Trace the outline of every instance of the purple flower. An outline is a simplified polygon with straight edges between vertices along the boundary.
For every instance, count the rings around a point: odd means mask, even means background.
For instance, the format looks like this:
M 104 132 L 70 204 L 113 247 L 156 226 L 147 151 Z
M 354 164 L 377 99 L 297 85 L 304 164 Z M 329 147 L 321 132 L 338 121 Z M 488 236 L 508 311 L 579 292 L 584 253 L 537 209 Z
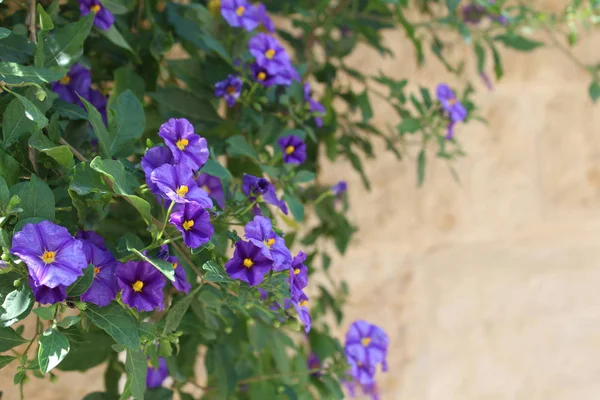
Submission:
M 182 292 L 187 293 L 191 290 L 191 284 L 187 281 L 187 277 L 186 270 L 179 264 L 179 260 L 176 257 L 172 256 L 168 257 L 167 261 L 171 263 L 175 271 L 175 281 L 171 283 L 177 290 Z
M 200 173 L 196 180 L 197 185 L 203 189 L 211 198 L 215 200 L 221 209 L 225 209 L 225 196 L 222 185 L 221 180 L 217 177 L 204 173 Z
M 255 13 L 258 20 L 265 30 L 271 33 L 275 33 L 275 28 L 274 24 L 271 19 L 268 15 L 266 11 L 266 7 L 262 3 L 258 3 L 260 4 L 255 5 Z
M 104 96 L 99 90 L 90 89 L 89 96 L 86 100 L 87 100 L 98 110 L 101 115 L 103 119 L 104 124 L 107 125 L 107 104 L 108 100 L 106 96 Z
M 164 296 L 163 289 L 166 283 L 164 275 L 149 263 L 144 261 L 130 261 L 118 267 L 116 274 L 119 287 L 123 290 L 122 299 L 125 304 L 140 311 L 152 311 L 155 309 L 163 309 L 163 300 Z
M 276 206 L 281 209 L 284 214 L 288 214 L 287 206 L 284 201 L 278 199 L 273 185 L 263 178 L 259 178 L 245 173 L 242 179 L 242 189 L 245 195 L 252 201 L 262 195 L 262 199 L 268 204 Z
M 151 175 L 154 170 L 166 164 L 173 164 L 173 155 L 170 149 L 164 146 L 155 146 L 148 150 L 141 160 L 141 165 L 146 178 L 147 187 L 155 194 L 159 194 L 160 190 L 156 184 L 151 179 Z
M 289 135 L 279 139 L 278 144 L 281 149 L 283 153 L 283 157 L 284 163 L 293 164 L 302 164 L 306 159 L 306 144 L 298 137 L 294 135 Z
M 345 353 L 349 360 L 357 364 L 367 366 L 375 366 L 382 362 L 383 371 L 387 370 L 387 364 L 386 357 L 389 340 L 385 332 L 380 327 L 371 324 L 363 320 L 356 320 L 350 327 L 346 335 Z
M 102 250 L 107 250 L 104 238 L 94 231 L 79 230 L 76 235 L 76 238 L 84 240 L 92 244 L 98 248 Z
M 308 357 L 307 360 L 307 369 L 311 370 L 318 369 L 322 368 L 321 360 L 319 358 L 314 352 L 311 352 Z M 311 373 L 311 376 L 315 376 L 316 377 L 321 375 L 322 374 L 320 371 L 316 371 Z
M 92 81 L 90 71 L 86 68 L 79 64 L 74 64 L 67 73 L 60 81 L 54 82 L 50 85 L 53 91 L 58 94 L 61 99 L 67 102 L 79 105 L 83 108 L 83 104 L 77 95 L 79 95 L 87 99 L 89 96 L 90 88 Z
M 169 254 L 170 254 L 168 245 L 166 244 L 162 245 L 161 245 L 157 253 L 157 257 L 161 259 L 166 260 L 169 258 Z
M 164 139 L 166 144 L 172 151 L 175 163 L 183 164 L 194 170 L 198 170 L 205 164 L 208 159 L 209 155 L 206 139 L 199 136 L 194 133 L 194 129 L 190 122 L 184 118 L 178 119 L 171 118 L 168 122 L 162 124 L 159 130 L 159 135 Z
M 290 273 L 290 286 L 293 298 L 296 297 L 294 294 L 302 291 L 308 284 L 308 267 L 304 263 L 307 257 L 306 253 L 300 251 L 293 259 L 291 264 Z
M 148 363 L 148 367 L 146 377 L 146 387 L 150 389 L 160 387 L 165 379 L 167 378 L 168 374 L 168 369 L 167 364 L 164 358 L 158 357 L 159 363 L 158 368 L 155 368 Z
M 347 191 L 347 182 L 343 180 L 341 180 L 333 186 L 330 189 L 333 194 L 333 195 L 338 197 L 340 196 Z
M 326 112 L 326 108 L 322 104 L 317 101 L 312 99 L 312 95 L 311 88 L 309 83 L 304 83 L 304 101 L 308 102 L 310 111 L 315 114 L 323 114 Z M 315 123 L 318 127 L 322 127 L 323 123 L 322 118 L 316 115 L 315 119 Z
M 166 164 L 154 170 L 151 174 L 151 181 L 156 185 L 159 190 L 159 194 L 164 198 L 179 203 L 184 203 L 195 202 L 206 208 L 212 208 L 213 204 L 207 193 L 197 185 L 193 178 L 193 172 L 186 166 L 182 164 L 172 165 Z
M 467 4 L 462 7 L 462 11 L 463 19 L 465 23 L 475 24 L 479 24 L 483 18 L 487 14 L 486 9 L 484 6 L 477 4 Z
M 196 248 L 209 241 L 214 232 L 214 228 L 210 222 L 210 216 L 207 211 L 203 208 L 201 204 L 195 203 L 186 203 L 179 207 L 177 211 L 171 214 L 170 221 L 182 234 L 184 243 L 191 248 Z
M 291 61 L 285 49 L 281 45 L 277 39 L 265 33 L 259 33 L 249 40 L 249 45 L 250 53 L 256 58 L 256 64 L 265 69 L 271 74 L 279 74 L 283 71 L 288 70 L 291 66 Z
M 82 270 L 87 266 L 85 255 L 81 243 L 70 235 L 66 228 L 57 225 L 49 221 L 43 221 L 35 224 L 26 224 L 21 231 L 14 235 L 11 251 L 25 262 L 29 269 L 29 273 L 36 286 L 44 285 L 50 288 L 55 288 L 60 285 L 67 286 L 75 282 L 77 278 L 83 274 Z
M 254 62 L 251 66 L 251 70 L 253 78 L 258 82 L 264 86 L 269 87 L 275 85 L 290 86 L 294 78 L 294 74 L 292 70 L 284 70 L 280 73 L 276 74 L 271 73 L 265 68 L 261 66 Z
M 308 298 L 303 292 L 299 299 L 297 300 L 292 299 L 291 301 L 297 313 L 299 320 L 304 324 L 305 328 L 305 333 L 308 333 L 310 331 L 312 324 L 312 319 L 310 313 L 308 309 Z
M 439 84 L 436 89 L 437 97 L 441 104 L 444 111 L 448 113 L 450 120 L 454 122 L 459 122 L 464 120 L 467 115 L 467 111 L 465 107 L 460 103 L 452 90 L 448 85 L 444 84 Z
M 215 84 L 215 95 L 221 98 L 225 98 L 229 107 L 233 107 L 236 101 L 239 97 L 241 93 L 243 83 L 239 77 L 233 75 L 229 75 L 226 79 Z
M 118 291 L 118 287 L 115 273 L 118 263 L 110 252 L 99 248 L 89 241 L 85 240 L 80 240 L 83 245 L 83 250 L 86 256 L 87 264 L 93 265 L 94 271 L 94 277 L 91 285 L 87 291 L 81 295 L 81 301 L 90 302 L 102 307 L 106 306 L 115 298 Z
M 114 16 L 109 10 L 105 8 L 99 0 L 79 0 L 80 8 L 80 12 L 81 16 L 87 15 L 91 12 L 95 13 L 94 24 L 97 28 L 106 31 L 113 25 L 114 21 Z
M 28 277 L 29 283 L 34 295 L 35 300 L 41 304 L 52 304 L 64 301 L 67 296 L 66 291 L 67 285 L 59 285 L 54 288 L 50 288 L 46 286 L 42 285 L 36 286 L 34 281 L 31 277 Z
M 291 265 L 292 259 L 290 252 L 286 246 L 284 240 L 273 231 L 271 220 L 261 216 L 255 216 L 253 221 L 248 223 L 245 227 L 245 235 L 248 240 L 257 246 L 261 248 L 264 255 L 273 261 L 273 270 L 277 272 L 288 269 Z
M 254 243 L 241 241 L 235 242 L 235 249 L 233 257 L 225 264 L 225 269 L 231 278 L 241 280 L 246 282 L 251 286 L 255 286 L 261 283 L 265 275 L 271 270 L 273 262 L 263 254 L 261 247 L 257 246 Z
M 256 8 L 245 0 L 221 0 L 221 15 L 231 27 L 238 28 L 240 27 L 249 32 L 255 29 L 259 25 L 261 21 L 257 12 Z
M 452 140 L 454 135 L 454 128 L 456 123 L 452 121 L 449 121 L 447 127 L 447 132 L 445 138 L 447 140 Z

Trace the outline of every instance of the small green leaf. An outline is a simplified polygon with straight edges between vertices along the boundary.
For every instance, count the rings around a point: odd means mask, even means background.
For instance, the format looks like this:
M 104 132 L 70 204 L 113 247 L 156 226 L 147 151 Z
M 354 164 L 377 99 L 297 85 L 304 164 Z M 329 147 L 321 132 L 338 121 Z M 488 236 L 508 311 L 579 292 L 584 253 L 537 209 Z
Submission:
M 316 178 L 316 174 L 313 172 L 304 170 L 300 170 L 294 177 L 292 181 L 294 183 L 303 183 L 312 181 Z
M 148 257 L 141 252 L 134 248 L 129 248 L 127 249 L 133 252 L 141 258 L 152 265 L 164 275 L 171 281 L 175 281 L 175 271 L 172 264 L 167 261 L 159 259 L 153 259 Z
M 304 206 L 295 195 L 288 193 L 284 193 L 284 199 L 297 222 L 302 222 L 304 218 Z
M 593 81 L 590 85 L 588 91 L 589 91 L 589 95 L 593 102 L 595 103 L 598 99 L 600 96 L 600 85 L 598 81 Z
M 53 30 L 44 42 L 45 52 L 45 66 L 49 67 L 57 65 L 63 67 L 68 67 L 83 55 L 83 45 L 91 29 L 95 16 L 94 12 L 80 18 L 75 22 L 63 26 Z
M 198 286 L 175 304 L 175 305 L 171 307 L 166 317 L 165 325 L 163 331 L 163 335 L 166 335 L 175 330 L 176 330 L 188 309 L 191 303 L 194 299 L 198 292 L 201 288 L 201 286 Z
M 543 43 L 538 41 L 531 40 L 522 36 L 513 33 L 511 34 L 504 34 L 495 36 L 493 39 L 502 43 L 507 47 L 521 51 L 531 51 L 543 45 Z
M 63 334 L 56 330 L 49 328 L 40 336 L 39 343 L 38 359 L 40 370 L 44 375 L 56 367 L 66 356 L 70 349 L 69 341 Z
M 403 118 L 401 123 L 397 126 L 398 131 L 402 134 L 405 133 L 414 133 L 418 131 L 421 127 L 421 124 L 420 119 L 416 118 Z
M 90 264 L 83 271 L 83 275 L 77 278 L 77 280 L 67 288 L 67 293 L 69 297 L 75 297 L 80 296 L 86 292 L 92 284 L 94 277 L 94 266 Z
M 125 157 L 131 154 L 131 146 L 140 139 L 144 131 L 145 125 L 145 116 L 142 104 L 131 90 L 127 90 L 122 93 L 110 107 L 113 112 L 109 114 L 110 141 L 107 146 L 111 155 L 115 157 Z
M 23 338 L 15 332 L 12 328 L 8 327 L 0 327 L 0 352 L 4 352 L 21 344 L 29 342 Z
M 417 180 L 419 188 L 423 184 L 425 176 L 426 158 L 426 154 L 424 149 L 421 149 L 418 155 L 417 166 Z
M 127 352 L 125 366 L 128 375 L 129 387 L 131 393 L 136 400 L 144 400 L 144 396 L 146 385 L 147 362 L 143 352 L 139 350 L 128 349 Z
M 7 205 L 10 199 L 10 196 L 9 189 L 6 182 L 4 178 L 0 177 L 0 211 L 4 209 Z
M 240 135 L 236 135 L 227 139 L 228 147 L 227 151 L 229 155 L 234 156 L 247 156 L 252 158 L 257 161 L 258 155 L 253 147 L 247 142 L 246 138 Z
M 15 274 L 10 274 L 8 275 L 3 275 L 0 281 L 0 327 L 7 327 L 24 318 L 28 315 L 34 303 L 32 291 L 29 286 L 21 281 L 21 285 L 17 287 L 13 287 L 13 281 L 19 277 Z
M 8 29 L 4 28 L 0 28 L 0 39 L 3 39 L 7 37 L 11 34 L 11 31 Z
M 211 282 L 217 283 L 222 282 L 224 283 L 231 282 L 231 278 L 227 274 L 224 269 L 217 264 L 213 261 L 208 261 L 203 264 L 202 269 L 206 271 L 206 273 L 203 278 Z
M 217 177 L 224 180 L 229 180 L 234 179 L 229 171 L 229 170 L 224 167 L 217 161 L 209 159 L 201 169 L 200 172 L 203 172 L 209 175 Z
M 0 369 L 4 367 L 9 364 L 17 358 L 18 357 L 10 356 L 0 355 Z
M 449 14 L 453 15 L 461 0 L 446 0 L 446 4 Z
M 48 125 L 48 119 L 44 115 L 30 100 L 23 96 L 15 92 L 11 91 L 9 92 L 17 98 L 23 106 L 25 117 L 36 124 L 37 129 L 42 129 Z
M 475 47 L 474 48 L 476 56 L 477 62 L 477 67 L 478 71 L 480 74 L 484 72 L 485 68 L 485 58 L 486 54 L 484 49 L 479 43 L 475 43 Z
M 95 107 L 85 99 L 83 97 L 79 96 L 80 99 L 83 103 L 88 113 L 88 118 L 91 124 L 98 139 L 100 151 L 100 154 L 105 158 L 111 158 L 110 151 L 110 136 L 108 131 L 104 123 L 101 115 Z
M 29 139 L 29 146 L 34 148 L 46 154 L 53 159 L 59 164 L 63 166 L 68 167 L 73 159 L 73 154 L 67 145 L 57 145 L 54 143 L 40 131 L 36 131 Z
M 56 308 L 57 307 L 47 307 L 45 308 L 37 308 L 32 311 L 37 315 L 37 316 L 43 320 L 53 320 Z
M 362 114 L 363 123 L 367 122 L 373 117 L 373 113 L 367 90 L 364 90 L 360 95 L 355 98 L 357 102 Z
M 54 194 L 47 184 L 35 175 L 32 175 L 30 181 L 21 183 L 11 188 L 11 195 L 17 195 L 21 200 L 19 205 L 22 210 L 18 219 L 22 220 L 35 217 L 53 221 L 55 216 L 55 201 Z
M 1 149 L 0 150 L 0 176 L 5 179 L 6 183 L 10 187 L 16 184 L 19 180 L 21 169 L 21 164 L 10 155 Z
M 139 58 L 135 52 L 119 31 L 114 24 L 106 31 L 104 30 L 98 30 L 101 34 L 114 44 L 117 46 L 129 51 L 133 54 L 135 58 Z
M 492 42 L 489 42 L 493 57 L 494 65 L 494 70 L 497 81 L 501 79 L 503 75 L 503 66 L 501 57 L 497 49 L 493 44 Z
M 3 140 L 5 146 L 8 147 L 15 143 L 25 136 L 32 133 L 36 127 L 36 123 L 30 119 L 27 118 L 25 114 L 25 109 L 21 102 L 17 99 L 13 99 L 8 105 L 3 116 L 2 126 Z
M 67 329 L 77 324 L 81 321 L 81 317 L 77 316 L 68 316 L 64 318 L 59 322 L 58 321 L 58 326 L 64 329 Z
M 105 331 L 109 335 L 117 342 L 131 349 L 138 349 L 140 345 L 140 339 L 135 319 L 124 309 L 116 303 L 112 303 L 107 306 L 101 308 L 92 304 L 87 304 L 87 309 L 83 312 L 90 320 L 94 324 Z

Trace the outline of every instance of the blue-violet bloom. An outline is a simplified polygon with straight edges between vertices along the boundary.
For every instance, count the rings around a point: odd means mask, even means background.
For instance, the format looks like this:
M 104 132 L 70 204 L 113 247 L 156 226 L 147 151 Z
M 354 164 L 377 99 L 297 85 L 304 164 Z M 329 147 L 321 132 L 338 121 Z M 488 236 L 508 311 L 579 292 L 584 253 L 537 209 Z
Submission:
M 311 88 L 309 83 L 304 83 L 304 101 L 308 102 L 310 111 L 315 114 L 320 114 L 314 118 L 316 126 L 321 128 L 323 124 L 322 115 L 326 112 L 326 108 L 320 103 L 312 98 L 312 93 Z
M 106 8 L 102 4 L 99 0 L 79 0 L 80 10 L 81 17 L 87 15 L 91 12 L 95 14 L 94 22 L 94 26 L 107 32 L 114 23 L 114 17 L 112 13 Z
M 115 298 L 118 291 L 118 286 L 115 273 L 118 263 L 112 254 L 107 250 L 100 249 L 91 242 L 86 240 L 81 240 L 88 265 L 93 265 L 94 273 L 94 277 L 91 285 L 85 293 L 81 295 L 81 301 L 90 302 L 101 307 L 107 306 Z
M 278 144 L 281 149 L 283 153 L 283 159 L 284 163 L 293 164 L 301 164 L 305 161 L 307 156 L 306 145 L 300 138 L 294 135 L 289 135 L 279 139 Z
M 172 282 L 173 286 L 180 292 L 188 293 L 191 289 L 191 284 L 187 280 L 187 274 L 185 269 L 181 266 L 177 257 L 171 256 L 167 260 L 173 266 L 175 273 L 175 281 Z
M 146 377 L 146 387 L 150 389 L 160 387 L 168 375 L 168 369 L 167 364 L 164 358 L 158 357 L 159 363 L 158 368 L 155 368 L 149 364 L 148 365 Z
M 255 29 L 261 22 L 259 16 L 255 7 L 245 0 L 221 0 L 221 15 L 231 27 L 238 28 L 242 28 L 249 32 Z
M 243 83 L 241 79 L 234 75 L 230 75 L 224 80 L 216 83 L 214 87 L 216 96 L 225 99 L 229 107 L 232 108 L 239 97 L 241 93 Z
M 194 128 L 188 120 L 183 118 L 177 119 L 171 118 L 166 123 L 162 124 L 159 130 L 159 136 L 163 138 L 166 144 L 172 151 L 175 163 L 179 163 L 187 166 L 193 170 L 198 170 L 205 164 L 209 156 L 209 152 L 206 139 L 194 133 Z
M 66 292 L 67 286 L 65 285 L 59 285 L 54 288 L 50 288 L 46 286 L 42 285 L 36 286 L 35 283 L 31 277 L 28 277 L 29 284 L 33 292 L 35 300 L 41 304 L 53 304 L 64 301 L 67 296 Z
M 166 279 L 162 273 L 149 263 L 145 261 L 130 261 L 118 267 L 116 274 L 119 287 L 123 290 L 122 299 L 125 304 L 140 311 L 152 311 L 156 309 L 162 310 L 164 296 L 163 289 L 166 283 Z
M 456 98 L 455 94 L 449 86 L 445 84 L 439 84 L 436 89 L 437 98 L 440 102 L 444 111 L 448 113 L 449 117 L 452 122 L 457 122 L 464 121 L 467 115 L 467 111 L 460 101 Z
M 209 241 L 214 232 L 214 228 L 210 221 L 210 216 L 206 210 L 198 203 L 187 203 L 180 206 L 177 211 L 171 214 L 170 221 L 182 234 L 185 245 L 191 248 L 196 248 Z
M 212 201 L 206 192 L 198 186 L 193 177 L 193 172 L 186 166 L 182 164 L 170 165 L 166 164 L 154 170 L 151 174 L 151 181 L 156 185 L 159 190 L 159 194 L 164 198 L 179 203 L 185 203 L 194 202 L 199 204 L 205 208 L 212 208 L 213 204 Z
M 147 185 L 151 192 L 155 194 L 159 194 L 160 190 L 157 185 L 151 179 L 151 175 L 154 170 L 166 164 L 173 164 L 173 156 L 171 151 L 168 147 L 162 146 L 156 146 L 147 150 L 141 161 L 142 169 L 145 175 Z
M 275 26 L 271 19 L 268 15 L 264 4 L 260 3 L 255 5 L 255 14 L 258 20 L 262 26 L 267 32 L 271 33 L 275 33 Z
M 223 188 L 221 181 L 218 177 L 214 176 L 204 173 L 200 173 L 196 179 L 197 185 L 203 189 L 211 198 L 215 200 L 221 209 L 225 209 L 225 196 Z
M 261 196 L 264 201 L 268 204 L 276 206 L 281 209 L 284 214 L 288 215 L 288 208 L 284 201 L 278 199 L 274 186 L 266 179 L 253 176 L 245 173 L 242 179 L 242 190 L 247 197 L 252 201 Z
M 271 220 L 262 216 L 255 216 L 253 220 L 247 224 L 244 229 L 246 238 L 257 246 L 261 248 L 264 255 L 273 261 L 273 270 L 277 272 L 285 270 L 291 266 L 292 258 L 291 254 L 286 245 L 284 239 L 277 235 L 273 230 Z
M 241 280 L 246 282 L 251 286 L 255 286 L 261 283 L 264 277 L 272 269 L 273 261 L 264 255 L 261 248 L 250 242 L 241 241 L 235 242 L 235 249 L 233 257 L 225 264 L 225 269 L 231 278 Z
M 351 360 L 362 365 L 371 366 L 375 366 L 381 362 L 383 370 L 387 370 L 387 363 L 386 359 L 389 340 L 383 329 L 364 320 L 356 320 L 350 327 L 346 335 L 345 352 L 349 360 Z
M 51 87 L 54 92 L 58 94 L 61 99 L 67 102 L 79 105 L 83 108 L 83 104 L 78 96 L 88 99 L 89 97 L 90 87 L 92 82 L 90 70 L 79 64 L 74 64 L 65 76 L 58 81 L 51 83 Z
M 343 180 L 341 180 L 330 188 L 331 191 L 333 195 L 339 197 L 344 193 L 347 191 L 347 182 Z

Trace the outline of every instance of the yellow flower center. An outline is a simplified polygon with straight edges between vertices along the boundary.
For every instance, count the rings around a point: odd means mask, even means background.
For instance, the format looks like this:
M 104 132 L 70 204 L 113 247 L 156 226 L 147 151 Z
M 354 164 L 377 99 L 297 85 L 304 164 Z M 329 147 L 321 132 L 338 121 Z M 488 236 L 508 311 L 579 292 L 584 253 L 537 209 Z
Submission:
M 132 284 L 132 287 L 135 292 L 141 292 L 144 285 L 144 284 L 142 281 L 138 280 Z
M 172 265 L 172 266 L 174 270 L 178 267 L 178 263 L 177 262 L 173 262 Z
M 232 95 L 233 94 L 236 92 L 236 88 L 233 86 L 228 86 L 226 90 L 228 94 Z
M 363 364 L 361 363 L 363 362 L 357 361 L 356 364 L 358 367 L 362 367 Z
M 243 6 L 239 6 L 236 10 L 236 12 L 237 16 L 242 17 L 245 12 L 246 8 Z
M 181 197 L 185 197 L 189 190 L 188 186 L 184 185 L 181 185 L 176 191 L 177 195 Z
M 268 246 L 266 247 L 271 248 L 275 242 L 275 238 L 271 238 L 266 241 L 263 242 Z
M 361 342 L 362 346 L 367 347 L 371 342 L 371 338 L 369 337 L 365 337 L 361 339 Z
M 93 269 L 94 275 L 96 275 L 100 272 L 100 268 L 98 267 L 94 267 Z
M 307 300 L 303 300 L 299 302 L 299 304 L 301 307 L 305 307 L 308 303 L 308 301 Z
M 456 104 L 457 100 L 454 98 L 452 98 L 448 100 L 448 104 L 452 106 L 455 104 Z
M 203 185 L 201 188 L 205 191 L 206 191 L 207 194 L 210 194 L 211 192 L 210 187 L 209 189 L 207 185 Z
M 90 8 L 91 11 L 95 13 L 98 13 L 101 9 L 102 8 L 101 5 L 97 4 L 96 5 L 92 5 Z
M 265 54 L 266 58 L 270 60 L 273 59 L 276 54 L 276 51 L 274 49 L 270 49 L 265 52 Z
M 243 264 L 246 268 L 250 269 L 254 264 L 254 263 L 250 258 L 246 258 L 243 260 Z
M 182 138 L 183 139 L 179 139 L 176 143 L 177 148 L 182 151 L 189 145 L 189 143 L 188 139 Z
M 71 81 L 71 77 L 69 75 L 65 75 L 64 77 L 60 79 L 60 83 L 64 85 L 68 85 Z
M 42 260 L 43 260 L 45 264 L 49 264 L 54 262 L 55 260 L 56 253 L 53 251 L 45 251 L 42 256 Z
M 264 81 L 266 78 L 266 73 L 261 71 L 257 75 L 257 79 L 260 81 Z
M 294 275 L 297 275 L 301 272 L 299 268 L 295 268 L 297 269 L 294 269 Z
M 288 155 L 292 154 L 295 150 L 295 147 L 290 145 L 285 148 L 285 153 Z
M 194 221 L 192 220 L 185 220 L 182 225 L 185 231 L 189 231 L 194 225 Z

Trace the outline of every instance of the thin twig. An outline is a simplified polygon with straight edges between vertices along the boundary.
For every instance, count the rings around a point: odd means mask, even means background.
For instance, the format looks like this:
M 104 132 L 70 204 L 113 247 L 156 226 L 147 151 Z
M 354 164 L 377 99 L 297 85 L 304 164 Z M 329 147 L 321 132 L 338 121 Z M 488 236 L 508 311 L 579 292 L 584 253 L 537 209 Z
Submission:
M 36 18 L 36 0 L 30 0 L 29 3 L 28 17 L 27 18 L 29 31 L 30 33 L 30 38 L 36 45 L 37 43 Z
M 86 157 L 84 156 L 71 145 L 63 138 L 61 137 L 59 141 L 62 144 L 68 146 L 70 150 L 76 158 L 83 162 L 84 162 L 88 161 Z

